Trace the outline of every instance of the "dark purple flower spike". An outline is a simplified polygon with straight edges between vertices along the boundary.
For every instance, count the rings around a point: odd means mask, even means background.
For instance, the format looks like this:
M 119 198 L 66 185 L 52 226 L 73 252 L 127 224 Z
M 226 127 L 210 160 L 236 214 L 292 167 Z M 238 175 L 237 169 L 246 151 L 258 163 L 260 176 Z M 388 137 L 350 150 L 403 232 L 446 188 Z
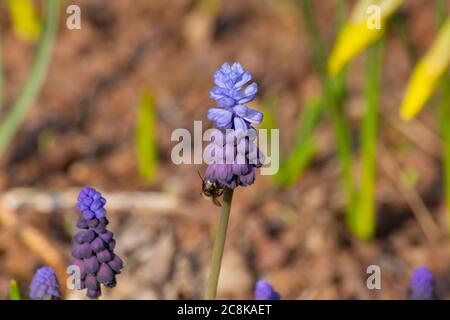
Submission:
M 30 298 L 34 300 L 57 300 L 61 298 L 60 290 L 60 286 L 55 273 L 53 269 L 49 267 L 40 267 L 36 272 L 33 277 L 32 281 L 30 285 Z
M 83 229 L 73 236 L 72 255 L 72 265 L 78 266 L 80 269 L 81 280 L 79 289 L 87 289 L 87 296 L 93 299 L 101 296 L 101 284 L 112 289 L 116 284 L 116 275 L 119 274 L 123 266 L 122 260 L 114 253 L 115 241 L 113 238 L 113 233 L 107 230 L 108 221 L 106 217 L 106 211 L 104 208 L 106 201 L 99 192 L 92 188 L 86 187 L 81 190 L 76 207 L 81 214 L 76 227 Z

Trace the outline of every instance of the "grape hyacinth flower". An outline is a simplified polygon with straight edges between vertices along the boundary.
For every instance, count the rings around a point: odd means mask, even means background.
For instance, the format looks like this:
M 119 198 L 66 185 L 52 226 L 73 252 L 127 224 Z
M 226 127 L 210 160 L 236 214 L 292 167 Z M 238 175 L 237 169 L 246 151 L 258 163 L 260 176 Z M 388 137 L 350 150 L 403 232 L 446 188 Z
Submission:
M 434 290 L 435 285 L 432 273 L 428 268 L 424 267 L 420 267 L 415 269 L 412 275 L 410 283 L 410 298 L 414 300 L 430 300 L 435 299 L 435 295 Z
M 53 269 L 49 267 L 40 267 L 36 272 L 33 277 L 32 281 L 30 285 L 30 298 L 34 300 L 57 300 L 61 298 L 60 290 L 60 286 L 55 273 Z
M 276 292 L 270 284 L 265 280 L 259 280 L 256 284 L 254 292 L 254 296 L 255 300 L 280 300 L 280 296 L 278 292 Z
M 116 286 L 116 275 L 119 274 L 123 266 L 122 260 L 114 253 L 115 241 L 113 238 L 113 233 L 107 230 L 108 221 L 106 217 L 106 211 L 104 207 L 107 201 L 94 188 L 84 187 L 79 194 L 76 208 L 81 214 L 76 226 L 82 230 L 75 234 L 73 239 L 72 254 L 73 259 L 71 264 L 79 267 L 81 279 L 79 290 L 87 288 L 87 297 L 93 299 L 101 296 L 101 290 L 100 283 L 110 288 Z
M 263 114 L 257 110 L 251 109 L 243 104 L 253 100 L 256 96 L 258 89 L 257 83 L 253 82 L 244 89 L 242 88 L 251 81 L 252 77 L 250 73 L 244 69 L 238 61 L 231 65 L 225 62 L 220 69 L 215 72 L 214 77 L 215 85 L 209 95 L 216 101 L 218 108 L 209 108 L 208 117 L 215 125 L 218 130 L 213 136 L 213 141 L 206 147 L 205 152 L 208 162 L 208 167 L 205 173 L 206 180 L 231 189 L 241 186 L 249 186 L 255 182 L 255 168 L 261 167 L 265 158 L 255 144 L 256 130 L 251 124 L 259 124 L 263 118 Z
M 206 147 L 204 154 L 208 164 L 205 175 L 206 186 L 212 187 L 206 192 L 210 194 L 219 190 L 223 190 L 223 203 L 216 235 L 206 297 L 208 299 L 215 299 L 224 247 L 233 193 L 235 188 L 239 186 L 248 186 L 253 184 L 255 180 L 255 168 L 261 167 L 264 162 L 264 157 L 255 144 L 256 130 L 252 125 L 261 123 L 263 117 L 262 113 L 245 105 L 256 97 L 258 87 L 255 82 L 248 84 L 252 79 L 251 74 L 243 68 L 238 61 L 231 65 L 225 62 L 220 69 L 215 72 L 214 77 L 215 86 L 210 92 L 210 97 L 216 101 L 217 107 L 208 109 L 208 117 L 214 124 L 216 129 L 211 139 L 211 143 Z M 213 194 L 213 202 L 221 193 Z

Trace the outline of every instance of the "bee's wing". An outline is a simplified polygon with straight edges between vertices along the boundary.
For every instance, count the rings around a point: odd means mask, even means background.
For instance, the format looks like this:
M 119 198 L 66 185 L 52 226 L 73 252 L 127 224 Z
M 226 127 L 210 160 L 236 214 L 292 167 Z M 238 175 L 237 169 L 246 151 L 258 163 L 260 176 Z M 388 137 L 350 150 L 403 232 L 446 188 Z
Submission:
M 199 176 L 203 183 L 205 182 L 204 179 L 201 174 L 199 170 L 197 171 Z
M 203 192 L 200 193 L 204 199 L 211 201 L 211 197 L 208 196 Z
M 222 206 L 219 200 L 215 197 L 214 198 L 213 196 L 212 201 L 216 206 L 221 207 Z

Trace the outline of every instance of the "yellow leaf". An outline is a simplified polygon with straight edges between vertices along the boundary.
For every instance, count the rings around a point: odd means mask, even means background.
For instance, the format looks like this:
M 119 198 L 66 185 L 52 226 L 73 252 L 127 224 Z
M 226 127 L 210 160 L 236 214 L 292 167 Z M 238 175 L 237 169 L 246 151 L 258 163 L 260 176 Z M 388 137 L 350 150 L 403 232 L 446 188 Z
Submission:
M 7 4 L 10 12 L 14 31 L 19 37 L 23 39 L 28 41 L 32 40 L 36 40 L 39 36 L 41 31 L 41 23 L 33 4 L 31 0 L 8 0 Z
M 402 4 L 403 0 L 360 0 L 353 9 L 350 19 L 343 27 L 339 33 L 337 40 L 328 60 L 328 70 L 331 75 L 335 75 L 339 73 L 346 64 L 382 36 L 387 19 L 393 14 L 398 7 Z M 379 28 L 370 24 L 378 17 L 379 19 Z
M 400 109 L 401 117 L 406 120 L 413 118 L 421 109 L 435 90 L 441 77 L 448 68 L 450 61 L 450 17 L 448 17 L 445 23 L 439 32 L 432 46 L 422 59 L 417 64 L 413 71 L 406 90 L 405 96 Z

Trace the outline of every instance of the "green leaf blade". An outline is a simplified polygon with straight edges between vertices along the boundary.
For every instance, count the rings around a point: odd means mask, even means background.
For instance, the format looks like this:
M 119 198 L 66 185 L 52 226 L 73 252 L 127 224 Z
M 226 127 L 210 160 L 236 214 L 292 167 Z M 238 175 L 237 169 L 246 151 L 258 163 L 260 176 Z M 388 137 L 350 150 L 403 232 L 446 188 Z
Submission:
M 135 147 L 138 159 L 139 169 L 139 174 L 143 181 L 147 183 L 153 182 L 156 176 L 158 164 L 158 150 L 156 140 L 156 113 L 155 100 L 154 96 L 151 92 L 146 90 L 141 94 L 138 109 L 135 136 Z
M 15 280 L 11 280 L 10 283 L 10 289 L 9 296 L 10 300 L 22 300 L 20 292 L 20 290 L 16 281 Z

